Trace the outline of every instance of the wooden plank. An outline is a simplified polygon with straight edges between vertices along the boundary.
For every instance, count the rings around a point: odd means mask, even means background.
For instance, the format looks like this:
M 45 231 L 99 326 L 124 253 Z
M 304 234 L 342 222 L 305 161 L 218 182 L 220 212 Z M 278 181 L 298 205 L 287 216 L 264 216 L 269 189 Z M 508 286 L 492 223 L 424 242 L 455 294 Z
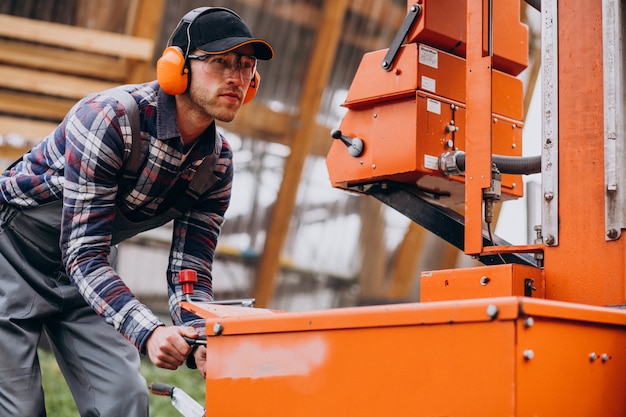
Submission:
M 9 66 L 0 65 L 0 87 L 67 98 L 79 99 L 90 93 L 101 91 L 119 85 L 116 83 L 96 80 L 67 75 L 58 74 Z
M 77 100 L 71 100 L 59 98 L 47 97 L 33 94 L 29 94 L 0 90 L 0 112 L 15 115 L 23 115 L 28 117 L 53 120 L 54 121 L 60 121 Z
M 313 140 L 317 125 L 316 119 L 324 89 L 328 82 L 342 33 L 344 17 L 348 6 L 348 0 L 333 1 L 327 0 L 324 3 L 322 17 L 316 39 L 302 93 L 299 109 L 298 123 L 292 128 L 290 136 L 298 138 L 297 146 L 293 146 L 285 165 L 284 175 L 267 231 L 263 252 L 257 270 L 254 294 L 258 307 L 267 307 L 271 303 L 280 266 L 280 259 L 283 246 L 286 239 L 304 164 L 312 146 Z
M 73 26 L 6 15 L 0 15 L 0 36 L 43 44 L 64 47 L 72 49 L 88 51 L 101 54 L 148 61 L 152 59 L 154 44 L 153 39 L 135 37 L 116 33 L 82 28 Z
M 79 75 L 113 81 L 124 82 L 127 72 L 126 60 L 115 57 L 94 54 L 87 52 L 56 48 L 48 46 L 28 44 L 24 42 L 5 40 L 0 39 L 0 63 L 9 64 L 13 66 L 44 70 L 62 73 Z
M 0 116 L 0 136 L 15 135 L 22 137 L 25 142 L 24 147 L 27 147 L 43 138 L 52 132 L 57 127 L 57 123 L 7 116 Z
M 416 280 L 425 242 L 428 232 L 421 226 L 414 222 L 410 222 L 407 229 L 403 240 L 397 250 L 397 254 L 391 276 L 388 295 L 389 299 L 396 301 L 412 299 Z

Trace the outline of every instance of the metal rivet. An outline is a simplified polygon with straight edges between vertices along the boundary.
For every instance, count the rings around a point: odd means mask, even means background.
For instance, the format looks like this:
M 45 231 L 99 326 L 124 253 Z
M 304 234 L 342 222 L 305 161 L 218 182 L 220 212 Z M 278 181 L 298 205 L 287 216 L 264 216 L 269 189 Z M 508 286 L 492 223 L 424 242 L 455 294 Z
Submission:
M 499 311 L 497 306 L 492 304 L 487 307 L 487 314 L 492 320 L 496 318 L 498 315 Z
M 224 329 L 223 325 L 219 322 L 214 324 L 213 329 L 214 334 L 218 336 L 221 335 Z
M 609 360 L 609 355 L 605 353 L 604 352 L 601 356 L 602 362 L 605 363 Z
M 597 354 L 594 352 L 593 352 L 589 354 L 589 358 L 590 362 L 594 362 L 597 358 Z
M 486 276 L 484 276 L 480 278 L 480 283 L 482 286 L 486 286 L 490 281 L 490 278 Z
M 529 328 L 533 326 L 534 324 L 534 319 L 532 317 L 528 317 L 524 319 L 524 326 L 525 328 Z
M 525 360 L 532 360 L 534 357 L 534 351 L 530 349 L 528 349 L 523 352 L 523 356 Z

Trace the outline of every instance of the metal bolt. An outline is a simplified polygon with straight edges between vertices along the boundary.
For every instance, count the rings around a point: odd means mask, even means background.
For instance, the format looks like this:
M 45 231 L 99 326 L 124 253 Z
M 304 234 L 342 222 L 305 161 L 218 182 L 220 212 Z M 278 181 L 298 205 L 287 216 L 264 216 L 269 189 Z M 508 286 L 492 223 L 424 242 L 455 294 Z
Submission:
M 534 351 L 530 349 L 528 349 L 524 351 L 523 354 L 524 359 L 528 361 L 528 360 L 532 360 L 534 357 Z
M 447 140 L 446 143 L 446 148 L 451 149 L 454 147 L 454 142 L 451 140 Z
M 597 358 L 597 354 L 594 352 L 593 352 L 589 354 L 589 358 L 590 362 L 594 362 Z
M 493 123 L 497 123 L 498 121 L 498 119 L 497 118 L 493 118 Z
M 517 126 L 514 122 L 514 124 L 512 124 L 512 128 L 515 129 L 517 128 Z
M 534 319 L 532 317 L 528 317 L 524 319 L 524 326 L 525 328 L 529 328 L 533 326 L 534 324 Z
M 485 286 L 490 282 L 490 278 L 486 276 L 482 276 L 480 280 L 480 284 L 483 286 Z
M 373 118 L 377 118 L 377 113 L 373 113 L 372 116 Z
M 545 237 L 544 242 L 547 245 L 551 245 L 555 243 L 555 239 L 553 235 L 550 234 Z
M 547 201 L 551 201 L 554 197 L 554 193 L 552 192 L 546 192 L 544 195 L 544 199 Z
M 214 324 L 213 329 L 214 334 L 217 336 L 221 335 L 224 329 L 223 325 L 219 322 Z
M 492 304 L 487 307 L 487 314 L 493 321 L 496 317 L 497 318 L 499 311 L 497 306 Z
M 618 234 L 618 232 L 617 230 L 612 228 L 613 229 L 609 229 L 606 233 L 606 236 L 611 239 L 613 239 L 617 238 Z
M 605 363 L 609 360 L 609 355 L 605 353 L 604 352 L 601 356 L 602 362 Z
M 376 169 L 376 165 L 374 164 L 372 164 L 371 167 L 372 169 Z

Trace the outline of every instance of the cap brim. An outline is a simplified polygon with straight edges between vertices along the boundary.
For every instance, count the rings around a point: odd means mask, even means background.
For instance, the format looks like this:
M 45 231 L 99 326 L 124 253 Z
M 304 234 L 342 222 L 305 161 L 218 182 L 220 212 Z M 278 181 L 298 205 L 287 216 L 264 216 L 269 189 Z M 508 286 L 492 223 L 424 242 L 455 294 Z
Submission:
M 270 44 L 264 40 L 239 37 L 232 37 L 213 41 L 196 47 L 203 52 L 210 54 L 226 53 L 245 45 L 252 45 L 254 48 L 254 56 L 260 60 L 270 60 L 274 57 L 274 52 Z

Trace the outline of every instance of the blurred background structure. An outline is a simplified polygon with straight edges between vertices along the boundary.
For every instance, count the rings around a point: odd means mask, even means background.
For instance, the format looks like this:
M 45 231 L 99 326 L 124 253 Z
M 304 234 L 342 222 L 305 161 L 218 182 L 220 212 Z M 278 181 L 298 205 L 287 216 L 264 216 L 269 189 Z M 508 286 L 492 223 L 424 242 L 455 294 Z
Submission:
M 232 201 L 219 243 L 214 268 L 215 299 L 256 297 L 258 306 L 295 311 L 301 310 L 418 300 L 418 278 L 422 270 L 454 268 L 475 263 L 460 251 L 374 199 L 331 188 L 324 160 L 331 143 L 330 130 L 339 126 L 344 111 L 341 106 L 363 53 L 388 48 L 407 12 L 407 1 L 403 0 L 0 0 L 0 163 L 3 168 L 55 128 L 70 107 L 84 95 L 120 84 L 144 82 L 155 78 L 154 65 L 166 45 L 169 35 L 185 12 L 199 6 L 224 6 L 240 14 L 257 36 L 269 41 L 277 52 L 274 61 L 260 62 L 261 88 L 254 101 L 244 107 L 233 122 L 218 125 L 235 150 L 235 179 Z M 119 270 L 139 297 L 158 308 L 165 307 L 165 272 L 171 229 L 168 225 L 120 244 Z M 520 75 L 525 85 L 525 108 L 528 113 L 539 72 L 539 13 L 520 0 L 523 18 L 529 26 L 530 66 Z M 506 221 L 522 228 L 521 243 L 525 243 L 533 225 L 523 213 Z M 498 223 L 496 233 L 503 229 L 506 237 L 506 227 Z

